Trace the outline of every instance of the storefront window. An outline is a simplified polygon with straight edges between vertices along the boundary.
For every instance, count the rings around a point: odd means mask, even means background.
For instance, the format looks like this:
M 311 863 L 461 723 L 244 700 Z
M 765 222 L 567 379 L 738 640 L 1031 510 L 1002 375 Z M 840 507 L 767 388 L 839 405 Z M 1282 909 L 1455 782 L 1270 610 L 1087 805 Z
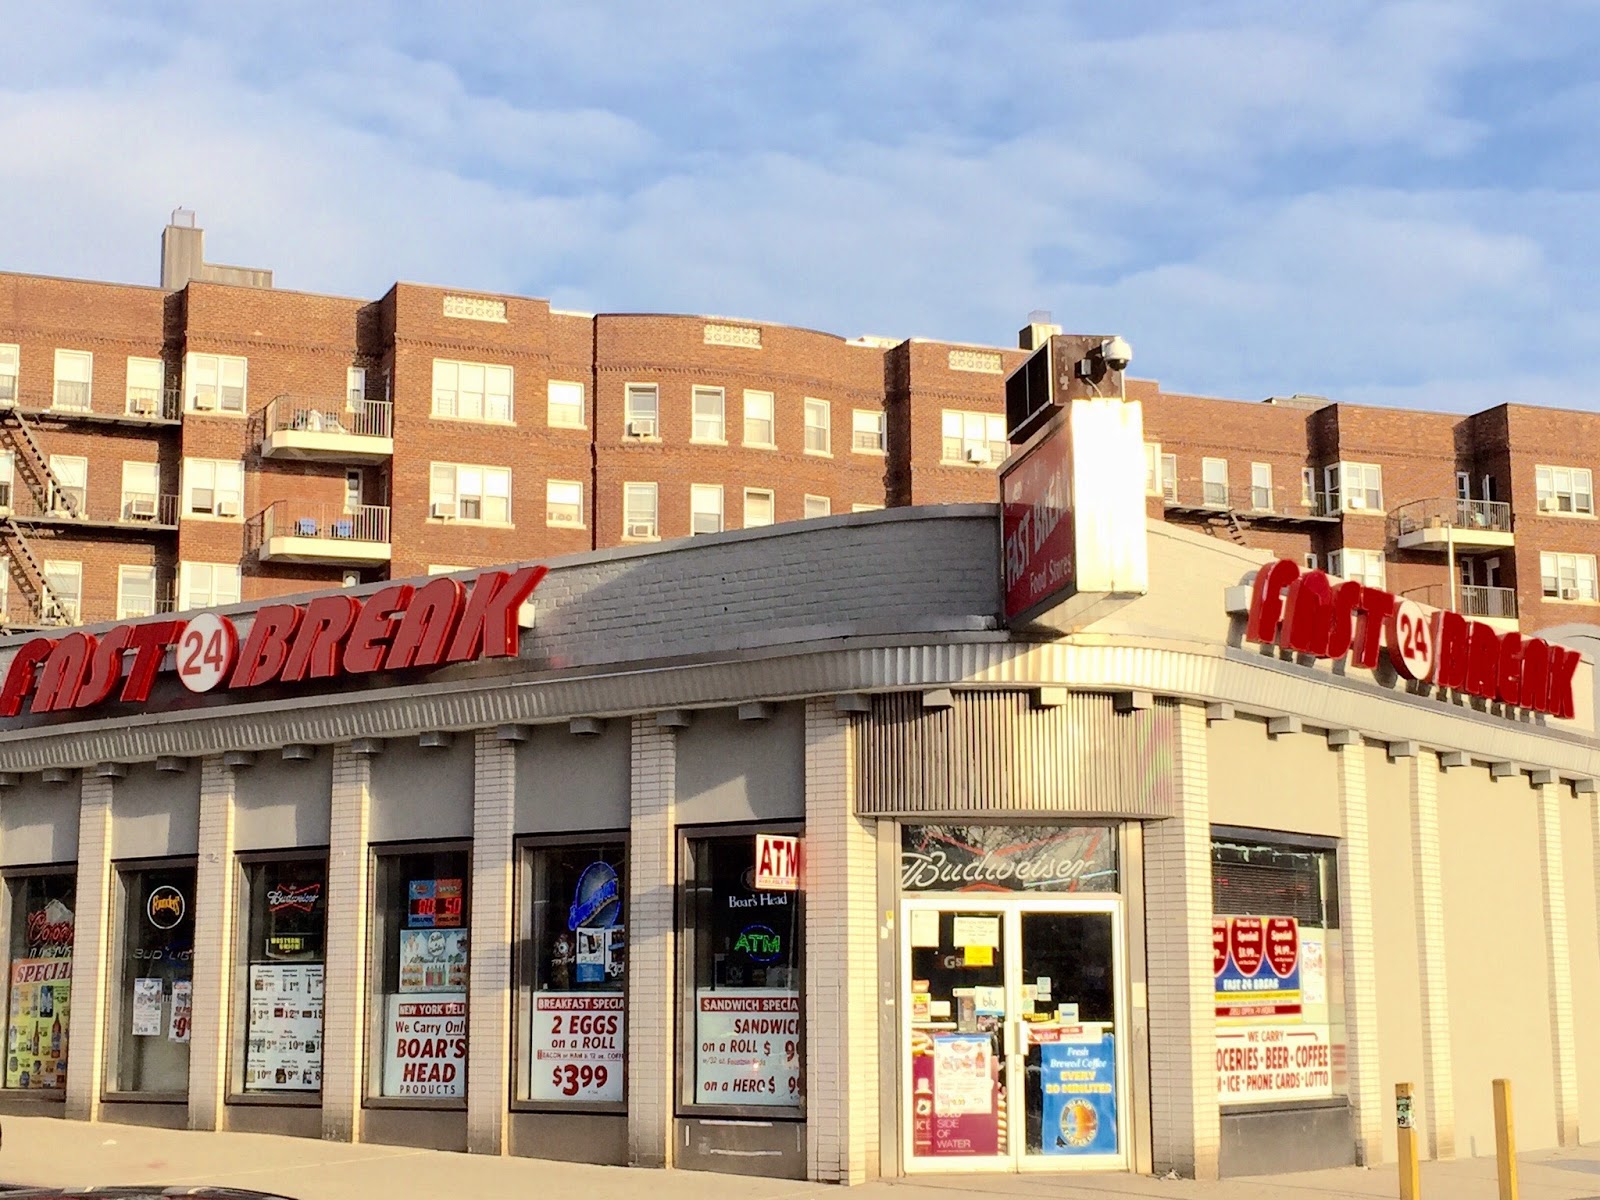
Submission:
M 1342 946 L 1339 928 L 1336 852 L 1331 842 L 1308 839 L 1262 841 L 1248 831 L 1213 830 L 1214 958 L 1219 1100 L 1224 1106 L 1328 1098 L 1346 1092 Z
M 69 873 L 21 875 L 7 880 L 10 909 L 10 967 L 5 1088 L 21 1090 L 61 1090 L 65 1086 L 70 1018 L 76 875 Z
M 756 832 L 687 838 L 685 845 L 685 963 L 691 986 L 685 993 L 685 1028 L 693 1034 L 682 1039 L 687 1058 L 682 1072 L 685 1104 L 800 1109 L 804 1096 L 801 1005 L 803 931 L 799 891 L 758 889 L 756 873 Z
M 624 845 L 620 842 L 588 842 L 531 849 L 531 997 L 528 1068 L 522 1098 L 555 1104 L 620 1103 L 624 1100 L 624 991 L 627 955 Z
M 317 1092 L 321 1086 L 326 888 L 326 860 L 315 858 L 273 862 L 249 862 L 244 865 L 247 910 L 246 953 L 247 961 L 245 1042 L 242 1085 L 246 1093 Z
M 376 1079 L 379 1096 L 419 1099 L 463 1099 L 466 1094 L 470 851 L 463 846 L 422 851 L 384 852 L 377 857 L 374 939 L 376 995 L 373 1011 L 383 1022 L 373 1046 L 379 1057 Z
M 193 911 L 196 871 L 192 864 L 119 869 L 122 941 L 120 957 L 122 963 L 114 1041 L 114 1092 L 180 1094 L 187 1092 L 193 993 L 194 916 Z

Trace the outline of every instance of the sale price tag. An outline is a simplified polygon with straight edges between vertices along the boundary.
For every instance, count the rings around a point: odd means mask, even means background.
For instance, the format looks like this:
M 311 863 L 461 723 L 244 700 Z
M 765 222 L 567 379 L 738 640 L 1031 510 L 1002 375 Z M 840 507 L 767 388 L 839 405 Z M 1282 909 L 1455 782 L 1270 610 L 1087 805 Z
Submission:
M 624 1098 L 624 1002 L 620 993 L 545 993 L 534 995 L 530 1091 L 534 1100 L 577 1102 L 621 1102 Z

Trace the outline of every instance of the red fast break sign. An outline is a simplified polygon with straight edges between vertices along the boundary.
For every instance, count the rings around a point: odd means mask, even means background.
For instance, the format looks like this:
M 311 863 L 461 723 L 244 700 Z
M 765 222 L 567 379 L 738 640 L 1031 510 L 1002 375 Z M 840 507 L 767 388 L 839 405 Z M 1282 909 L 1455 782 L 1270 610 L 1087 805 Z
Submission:
M 1356 665 L 1370 670 L 1378 665 L 1381 648 L 1387 648 L 1389 660 L 1401 677 L 1565 719 L 1575 717 L 1573 686 L 1580 653 L 1514 632 L 1501 633 L 1481 622 L 1471 621 L 1454 612 L 1438 611 L 1429 616 L 1417 603 L 1353 581 L 1338 581 L 1319 571 L 1304 571 L 1293 561 L 1279 560 L 1262 568 L 1254 581 L 1245 638 L 1259 644 L 1273 644 L 1312 657 L 1338 659 L 1348 655 Z
M 1072 440 L 1070 426 L 1066 422 L 1006 468 L 1001 477 L 1005 618 L 1013 620 L 1072 588 L 1076 581 L 1074 561 L 1076 530 L 1072 500 Z
M 304 604 L 267 604 L 258 609 L 242 645 L 232 619 L 216 613 L 202 613 L 188 621 L 157 621 L 117 626 L 98 636 L 82 631 L 30 640 L 16 652 L 0 692 L 0 718 L 17 716 L 26 701 L 30 714 L 90 708 L 114 698 L 127 703 L 145 703 L 167 650 L 174 647 L 178 677 L 191 691 L 204 692 L 223 685 L 231 689 L 441 665 L 489 657 L 513 657 L 519 650 L 519 610 L 548 571 L 538 565 L 512 571 L 483 571 L 469 589 L 456 578 L 439 577 L 420 587 L 394 583 L 361 600 L 342 592 L 319 596 Z

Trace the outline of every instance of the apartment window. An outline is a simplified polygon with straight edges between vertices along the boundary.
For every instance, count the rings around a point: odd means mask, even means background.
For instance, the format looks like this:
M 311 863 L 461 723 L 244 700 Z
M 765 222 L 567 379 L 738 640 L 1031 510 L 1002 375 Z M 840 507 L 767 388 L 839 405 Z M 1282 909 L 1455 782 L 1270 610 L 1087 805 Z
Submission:
M 723 388 L 703 387 L 696 386 L 693 390 L 692 398 L 693 414 L 692 440 L 721 443 L 725 441 L 725 394 Z
M 1161 459 L 1161 494 L 1165 500 L 1176 503 L 1178 498 L 1177 463 L 1177 456 L 1173 454 L 1162 454 Z
M 235 564 L 195 562 L 182 562 L 179 573 L 179 594 L 183 611 L 235 604 L 240 601 L 241 576 L 239 566 Z
M 857 409 L 852 411 L 852 449 L 859 452 L 882 453 L 885 449 L 885 414 L 880 410 L 863 410 Z
M 347 369 L 347 403 L 349 408 L 354 410 L 364 407 L 366 400 L 366 368 L 352 366 Z
M 92 353 L 57 349 L 55 353 L 55 367 L 53 407 L 64 409 L 87 411 L 91 405 Z
M 1540 512 L 1555 513 L 1574 513 L 1594 515 L 1592 472 L 1588 468 L 1536 466 L 1537 507 Z
M 744 489 L 744 528 L 767 526 L 774 524 L 775 500 L 773 491 L 764 489 Z
M 0 344 L 0 402 L 15 402 L 17 398 L 17 386 L 20 367 L 20 355 L 19 346 L 15 344 Z
M 629 483 L 624 485 L 624 537 L 630 539 L 654 539 L 658 537 L 658 491 L 656 483 Z
M 1272 465 L 1264 463 L 1251 463 L 1251 509 L 1258 512 L 1272 511 L 1274 506 Z
M 1005 458 L 1008 448 L 1004 415 L 952 410 L 944 410 L 942 414 L 942 461 L 993 466 Z
M 1315 509 L 1317 492 L 1316 485 L 1316 472 L 1314 468 L 1307 467 L 1302 469 L 1302 481 L 1301 504 L 1308 509 Z
M 503 422 L 512 421 L 512 368 L 505 366 L 435 359 L 433 366 L 433 413 L 435 417 Z
M 625 393 L 625 433 L 631 437 L 654 438 L 659 436 L 659 392 L 656 384 L 628 384 Z
M 510 520 L 509 501 L 511 486 L 511 473 L 508 468 L 442 463 L 433 463 L 431 469 L 430 514 L 437 517 L 493 524 L 508 524 Z
M 1147 496 L 1157 496 L 1162 494 L 1162 456 L 1159 442 L 1144 442 L 1145 492 Z
M 242 510 L 243 466 L 239 461 L 199 459 L 184 460 L 184 514 L 239 520 Z
M 877 511 L 881 511 L 884 507 L 881 503 L 852 503 L 852 513 L 861 513 Z
M 573 481 L 552 480 L 547 480 L 547 524 L 551 526 L 581 527 L 583 523 L 582 502 L 582 483 Z
M 214 411 L 241 414 L 245 412 L 247 391 L 247 358 L 241 357 L 200 354 L 190 354 L 186 361 L 186 408 L 191 411 Z
M 1541 552 L 1540 559 L 1542 595 L 1546 598 L 1593 601 L 1600 597 L 1597 593 L 1597 578 L 1596 557 L 1592 555 Z
M 806 453 L 821 454 L 831 454 L 831 404 L 827 401 L 808 398 L 804 402 L 804 449 Z
M 49 595 L 43 607 L 51 611 L 45 615 L 59 615 L 67 624 L 79 624 L 81 619 L 82 577 L 82 562 L 73 561 L 45 560 L 43 564 L 44 576 Z
M 153 520 L 158 516 L 159 496 L 159 468 L 157 463 L 135 462 L 128 461 L 123 463 L 120 520 Z
M 831 515 L 831 501 L 830 497 L 807 494 L 804 499 L 804 514 L 806 519 L 825 517 Z
M 15 476 L 15 452 L 9 451 L 0 452 L 0 510 L 11 510 L 13 503 L 13 491 Z
M 1341 462 L 1328 466 L 1325 470 L 1325 487 L 1330 511 L 1383 511 L 1381 466 L 1373 464 Z
M 132 566 L 124 565 L 119 567 L 117 614 L 118 620 L 145 617 L 155 614 L 156 609 L 155 567 L 151 566 Z
M 1359 582 L 1371 587 L 1381 589 L 1385 587 L 1385 563 L 1382 551 L 1345 548 L 1330 552 L 1327 557 L 1329 573 L 1342 579 Z
M 774 393 L 748 390 L 744 394 L 744 444 L 749 446 L 769 447 L 775 445 Z
M 691 489 L 691 533 L 696 535 L 721 532 L 723 528 L 723 488 L 719 485 L 692 484 Z
M 428 576 L 452 574 L 463 572 L 470 568 L 454 565 L 430 564 L 427 568 L 427 572 Z
M 1202 466 L 1203 503 L 1209 506 L 1227 506 L 1229 501 L 1228 464 L 1226 460 L 1214 458 L 1203 458 Z
M 51 455 L 49 459 L 49 468 L 53 477 L 50 486 L 50 507 L 53 512 L 78 517 L 85 516 L 88 458 L 79 456 Z
M 1303 555 L 1303 565 L 1308 570 L 1317 570 L 1319 565 L 1319 559 L 1317 554 L 1313 552 L 1308 552 Z
M 137 357 L 129 357 L 127 361 L 126 410 L 129 414 L 152 416 L 160 414 L 162 394 L 164 389 L 164 365 L 161 359 Z
M 1456 474 L 1456 493 L 1458 500 L 1471 500 L 1471 478 L 1469 472 L 1459 471 Z
M 585 401 L 584 384 L 576 382 L 551 380 L 548 384 L 547 399 L 547 420 L 550 427 L 585 428 Z

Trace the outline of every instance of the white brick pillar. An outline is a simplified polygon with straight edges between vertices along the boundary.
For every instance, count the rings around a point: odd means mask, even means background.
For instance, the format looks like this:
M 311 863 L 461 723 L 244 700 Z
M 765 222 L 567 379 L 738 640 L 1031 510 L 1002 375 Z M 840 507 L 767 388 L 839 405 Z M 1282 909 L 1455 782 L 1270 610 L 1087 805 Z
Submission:
M 627 1011 L 629 1164 L 654 1167 L 670 1165 L 673 1145 L 674 1023 L 677 1002 L 674 990 L 674 937 L 676 881 L 674 831 L 675 771 L 675 737 L 672 730 L 658 727 L 653 713 L 633 717 L 631 749 L 631 841 L 629 853 L 628 984 Z
M 81 779 L 70 1031 L 65 1101 L 66 1116 L 80 1120 L 99 1120 L 102 1087 L 107 998 L 112 968 L 107 959 L 111 939 L 111 850 L 113 782 L 111 778 L 88 777 Z
M 1437 754 L 1424 750 L 1411 759 L 1410 795 L 1413 842 L 1413 872 L 1417 925 L 1423 1068 L 1420 1098 L 1428 1156 L 1435 1159 L 1455 1158 L 1453 1079 L 1438 818 L 1437 786 L 1439 770 Z
M 221 1129 L 227 1082 L 229 1012 L 233 978 L 235 906 L 233 902 L 235 775 L 219 755 L 202 759 L 199 805 L 198 850 L 194 921 L 193 987 L 190 1050 L 188 1127 L 193 1130 Z
M 492 729 L 476 732 L 474 744 L 474 801 L 471 900 L 472 951 L 469 963 L 467 1097 L 467 1146 L 470 1153 L 499 1155 L 506 1152 L 509 1103 L 512 1029 L 512 947 L 514 943 L 513 884 L 513 843 L 515 819 L 515 743 L 500 740 Z
M 1212 949 L 1213 902 L 1206 719 L 1203 706 L 1185 703 L 1178 705 L 1175 768 L 1176 817 L 1146 824 L 1144 836 L 1153 1168 L 1158 1175 L 1170 1171 L 1204 1180 L 1217 1178 L 1220 1128 L 1215 1061 L 1215 1000 Z
M 1374 950 L 1368 810 L 1364 746 L 1360 741 L 1336 748 L 1342 836 L 1337 856 L 1344 970 L 1344 996 L 1349 1100 L 1354 1111 L 1357 1161 L 1369 1166 L 1382 1161 L 1385 1105 L 1381 1086 Z
M 1556 1134 L 1560 1147 L 1578 1144 L 1579 1095 L 1578 1091 L 1572 981 L 1564 871 L 1560 785 L 1551 783 L 1536 786 L 1541 855 L 1550 1020 L 1554 1066 Z
M 347 1142 L 360 1139 L 367 1029 L 365 1019 L 368 984 L 368 928 L 366 911 L 369 869 L 368 835 L 370 816 L 371 760 L 347 746 L 335 746 L 332 770 L 324 1003 L 322 1135 L 325 1140 Z
M 878 1132 L 876 824 L 858 819 L 854 812 L 854 731 L 848 717 L 835 712 L 831 697 L 807 701 L 805 732 L 806 817 L 804 855 L 806 918 L 806 1007 L 807 1175 L 813 1180 L 858 1184 L 878 1173 Z

